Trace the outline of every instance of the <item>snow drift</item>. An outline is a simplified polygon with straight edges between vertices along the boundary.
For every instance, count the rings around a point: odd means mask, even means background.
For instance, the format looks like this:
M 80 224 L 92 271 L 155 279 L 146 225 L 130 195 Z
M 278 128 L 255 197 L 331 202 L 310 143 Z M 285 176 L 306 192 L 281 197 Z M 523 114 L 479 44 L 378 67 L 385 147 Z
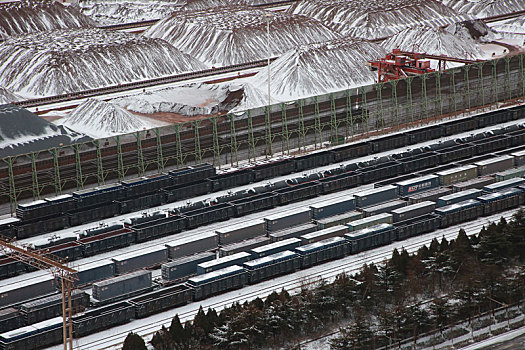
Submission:
M 116 105 L 106 102 L 93 99 L 89 99 L 74 109 L 68 117 L 63 121 L 63 125 L 75 131 L 81 131 L 86 134 L 95 138 L 101 138 L 119 134 L 123 134 L 150 128 L 153 127 L 145 122 L 137 116 L 132 115 L 131 113 Z
M 165 39 L 184 52 L 211 66 L 224 66 L 248 62 L 267 58 L 267 24 L 265 20 L 265 11 L 240 6 L 238 7 L 223 7 L 198 11 L 180 11 L 157 23 L 143 34 L 148 37 Z M 278 56 L 292 47 L 307 43 L 331 40 L 337 37 L 331 30 L 316 20 L 302 16 L 283 13 L 273 13 L 270 25 L 270 39 L 271 52 L 274 56 Z
M 67 145 L 78 142 L 84 142 L 90 139 L 81 133 L 73 132 L 61 126 L 57 126 L 41 118 L 26 110 L 14 105 L 0 105 L 0 157 L 3 157 L 27 153 L 60 146 L 61 145 Z
M 48 0 L 22 0 L 24 1 L 0 3 L 0 39 L 5 39 L 10 36 L 20 35 L 34 32 L 54 30 L 55 29 L 71 29 L 83 27 L 94 27 L 94 22 L 75 9 L 70 7 L 66 7 L 57 2 Z
M 288 101 L 306 97 L 374 83 L 376 76 L 365 63 L 372 59 L 377 59 L 384 56 L 386 52 L 383 48 L 376 44 L 364 41 L 358 41 L 345 38 L 323 43 L 305 45 L 292 49 L 284 54 L 270 65 L 271 80 L 270 78 L 271 95 L 280 100 Z M 266 68 L 250 79 L 255 87 L 265 92 L 268 81 Z
M 467 16 L 461 15 L 436 0 L 355 0 L 351 1 L 345 0 L 304 0 L 297 3 L 291 7 L 289 11 L 295 14 L 300 14 L 317 19 L 340 34 L 368 39 L 382 38 L 390 36 L 406 28 L 419 24 L 428 25 L 434 27 L 467 20 Z
M 113 85 L 191 71 L 205 69 L 204 65 L 186 54 L 182 53 L 164 41 L 115 31 L 106 31 L 98 29 L 87 29 L 83 30 L 61 30 L 37 33 L 9 39 L 0 44 L 0 85 L 22 96 L 47 96 Z
M 398 48 L 404 51 L 415 51 L 429 54 L 471 59 L 483 59 L 484 55 L 474 40 L 465 36 L 459 37 L 444 29 L 440 28 L 432 28 L 421 26 L 406 29 L 383 42 L 382 46 L 389 51 L 393 49 Z
M 521 0 L 440 0 L 443 4 L 453 9 L 459 13 L 464 13 L 477 18 L 483 18 L 501 14 L 505 14 L 521 10 L 525 10 L 525 1 Z
M 165 113 L 175 113 L 186 116 L 209 115 L 227 111 L 237 106 L 242 96 L 242 92 L 233 84 L 192 84 L 190 85 L 164 89 L 112 100 L 111 102 L 127 110 L 144 114 Z

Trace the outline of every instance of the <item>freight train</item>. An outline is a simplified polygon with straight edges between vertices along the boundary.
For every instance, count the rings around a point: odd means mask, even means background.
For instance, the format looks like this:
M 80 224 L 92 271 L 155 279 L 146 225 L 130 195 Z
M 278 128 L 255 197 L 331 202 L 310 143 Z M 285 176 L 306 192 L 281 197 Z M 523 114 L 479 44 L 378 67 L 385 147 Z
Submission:
M 436 170 L 436 165 L 444 186 L 460 175 L 464 179 L 482 175 L 491 169 L 502 169 L 525 164 L 525 155 L 523 151 L 513 152 L 524 147 L 525 129 L 511 127 L 500 130 L 496 142 L 493 142 L 494 132 L 472 135 L 466 139 L 433 144 L 424 149 L 415 149 L 389 157 L 385 157 L 357 164 L 350 164 L 323 172 L 290 179 L 217 198 L 211 203 L 198 202 L 181 208 L 174 208 L 167 212 L 160 212 L 132 218 L 124 225 L 95 228 L 86 230 L 79 234 L 74 233 L 35 244 L 34 248 L 44 254 L 52 254 L 65 260 L 70 261 L 153 239 L 219 221 L 225 220 L 301 200 L 381 180 L 376 186 L 382 186 L 402 180 L 408 183 L 404 188 L 403 196 L 414 195 L 414 189 L 426 189 L 422 185 L 429 186 L 424 176 Z M 177 170 L 177 176 L 160 176 L 155 186 L 163 191 L 168 190 L 159 186 L 162 181 L 177 182 L 176 187 L 200 177 L 203 181 L 191 184 L 190 187 L 199 188 L 198 184 L 217 182 L 217 176 L 208 176 L 215 173 L 215 169 L 208 164 Z M 101 198 L 118 198 L 116 194 L 123 191 L 123 184 L 102 189 L 85 191 L 81 200 L 89 205 L 105 201 Z M 25 265 L 8 257 L 0 258 L 0 278 L 6 278 L 29 270 Z M 54 199 L 52 205 L 44 205 L 21 215 L 38 221 L 43 212 L 61 207 L 58 203 L 63 203 L 64 195 Z M 471 140 L 486 140 L 484 144 L 476 143 L 486 151 L 496 152 L 488 160 L 484 154 L 482 160 L 469 156 L 474 153 Z M 21 232 L 30 224 L 14 225 L 15 219 L 11 218 L 0 224 L 4 231 Z M 133 192 L 145 195 L 152 183 L 145 181 L 128 181 L 127 185 L 133 184 Z M 441 159 L 461 161 L 463 157 L 469 157 L 468 161 L 477 161 L 477 165 L 466 166 L 459 164 L 447 164 L 445 170 L 440 169 Z M 258 168 L 241 171 L 243 175 L 254 174 L 276 164 L 270 163 Z M 411 183 L 410 179 L 415 175 L 423 175 L 418 178 L 419 183 Z M 500 135 L 515 135 L 506 137 L 511 141 L 502 143 Z M 506 157 L 496 157 L 503 152 L 513 154 Z M 228 184 L 236 183 L 227 176 Z M 103 209 L 105 205 L 99 205 L 96 210 Z M 515 148 L 506 148 L 517 144 L 521 144 Z M 411 175 L 395 176 L 410 172 Z
M 377 224 L 359 230 L 361 219 L 348 224 L 345 230 L 335 227 L 329 235 L 318 235 L 319 241 L 311 233 L 300 238 L 291 238 L 244 252 L 241 258 L 210 260 L 206 263 L 197 265 L 203 271 L 195 276 L 195 269 L 185 283 L 167 286 L 146 284 L 141 287 L 149 287 L 150 292 L 130 298 L 108 298 L 110 304 L 98 306 L 73 317 L 73 333 L 78 337 L 141 318 L 193 301 L 198 301 L 211 296 L 307 268 L 332 260 L 340 258 L 438 229 L 525 204 L 525 188 L 508 187 L 498 192 L 492 192 L 480 195 L 480 191 L 459 192 L 454 196 L 446 196 L 447 204 L 429 209 L 429 204 L 415 205 L 411 208 L 389 214 L 393 222 Z M 10 308 L 0 311 L 0 327 L 8 331 L 0 334 L 0 349 L 29 350 L 59 343 L 62 339 L 60 310 L 61 300 L 59 294 L 23 304 L 18 309 Z M 89 307 L 89 295 L 76 289 L 73 293 L 73 307 L 80 312 Z M 151 284 L 151 272 L 135 272 L 136 275 L 148 275 Z M 427 214 L 420 215 L 422 208 L 428 208 L 423 210 Z M 104 288 L 114 282 L 105 282 Z M 94 287 L 93 296 L 99 294 Z M 474 199 L 463 199 L 477 195 Z M 137 277 L 130 273 L 133 280 Z
M 284 158 L 220 174 L 209 164 L 195 165 L 161 174 L 123 181 L 117 184 L 101 186 L 97 188 L 77 191 L 73 193 L 19 205 L 16 211 L 17 217 L 0 222 L 0 234 L 21 239 L 87 223 L 164 204 L 292 173 L 300 173 L 306 170 L 373 154 L 430 140 L 525 117 L 525 108 L 515 107 L 432 126 L 301 156 Z M 374 182 L 379 180 L 413 172 L 439 164 L 443 164 L 525 144 L 525 127 L 514 126 L 508 128 L 439 144 L 398 154 L 387 161 L 375 161 L 350 165 L 312 176 L 319 180 L 319 184 L 301 184 L 313 178 L 299 179 L 270 189 L 277 195 L 277 203 L 265 193 L 252 193 L 253 199 L 239 198 L 233 213 L 239 216 L 245 207 L 253 207 L 255 200 L 268 206 L 281 204 L 302 196 L 307 192 L 313 195 L 335 191 L 341 188 Z

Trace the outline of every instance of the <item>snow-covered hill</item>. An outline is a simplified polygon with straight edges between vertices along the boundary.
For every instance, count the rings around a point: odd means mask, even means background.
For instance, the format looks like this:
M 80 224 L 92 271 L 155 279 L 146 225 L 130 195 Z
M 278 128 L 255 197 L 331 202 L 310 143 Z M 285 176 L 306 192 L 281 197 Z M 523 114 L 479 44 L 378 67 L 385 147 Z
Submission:
M 71 29 L 83 27 L 93 27 L 95 24 L 92 20 L 82 14 L 77 10 L 71 7 L 64 6 L 58 2 L 49 0 L 23 0 L 10 2 L 0 3 L 0 39 L 4 39 L 10 36 L 27 34 L 28 33 L 58 29 Z
M 161 21 L 143 34 L 148 37 L 165 39 L 184 52 L 211 66 L 224 66 L 263 59 L 267 57 L 267 24 L 265 20 L 267 12 L 260 10 L 240 6 L 238 7 L 223 7 L 197 11 L 180 11 Z M 302 16 L 282 13 L 273 13 L 270 25 L 270 43 L 272 55 L 277 56 L 295 46 L 313 42 L 320 42 L 333 39 L 338 36 L 325 26 L 316 20 Z
M 9 39 L 0 44 L 0 85 L 24 97 L 53 95 L 113 85 L 196 70 L 204 69 L 205 65 L 186 54 L 182 53 L 163 40 L 147 38 L 121 32 L 96 29 L 83 29 L 79 30 L 61 30 L 37 33 Z
M 434 27 L 449 24 L 466 20 L 468 16 L 460 15 L 436 0 L 308 0 L 304 0 L 297 3 L 290 8 L 290 12 L 303 15 L 317 19 L 342 35 L 371 39 L 388 37 L 408 27 L 420 24 L 428 25 Z
M 304 45 L 288 51 L 270 65 L 270 77 L 271 95 L 282 102 L 330 92 L 343 90 L 349 88 L 375 83 L 376 74 L 370 71 L 365 62 L 385 56 L 386 51 L 377 44 L 345 38 L 324 43 Z M 250 79 L 251 83 L 261 91 L 265 91 L 268 83 L 267 77 L 268 71 L 264 69 Z
M 61 124 L 72 130 L 84 133 L 95 138 L 101 138 L 119 134 L 123 134 L 150 128 L 153 126 L 145 122 L 139 117 L 134 115 L 122 108 L 114 104 L 93 99 L 89 99 L 74 109 L 66 119 Z
M 496 15 L 509 13 L 521 10 L 525 10 L 525 1 L 521 0 L 441 0 L 442 3 L 460 13 L 468 14 L 476 18 L 482 18 Z
M 89 140 L 84 134 L 73 132 L 61 126 L 57 126 L 37 116 L 26 110 L 16 106 L 10 105 L 0 105 L 0 157 L 4 157 L 18 154 L 22 154 L 60 146 L 78 142 L 83 142 Z
M 393 49 L 398 48 L 404 51 L 415 51 L 429 54 L 471 59 L 483 59 L 485 55 L 477 46 L 474 40 L 464 35 L 460 37 L 456 36 L 445 29 L 437 28 L 432 28 L 421 26 L 409 28 L 393 36 L 382 43 L 382 46 L 389 51 Z

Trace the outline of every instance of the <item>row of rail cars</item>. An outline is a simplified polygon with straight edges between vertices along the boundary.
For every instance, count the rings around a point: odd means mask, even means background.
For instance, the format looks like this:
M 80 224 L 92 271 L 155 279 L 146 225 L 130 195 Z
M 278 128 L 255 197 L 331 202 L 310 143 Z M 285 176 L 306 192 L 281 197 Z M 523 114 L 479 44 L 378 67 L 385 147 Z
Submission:
M 119 184 L 107 185 L 24 204 L 18 204 L 15 217 L 0 222 L 0 234 L 21 239 L 87 223 L 164 204 L 292 173 L 302 172 L 307 170 L 425 141 L 476 129 L 525 117 L 525 108 L 516 107 L 397 134 L 301 156 L 280 159 L 220 174 L 209 164 L 196 165 L 161 174 L 123 181 Z M 487 134 L 473 135 L 464 139 L 437 144 L 427 148 L 408 151 L 390 159 L 354 164 L 290 183 L 274 184 L 273 188 L 260 188 L 249 194 L 253 200 L 241 194 L 233 210 L 233 215 L 242 215 L 245 207 L 250 208 L 266 201 L 272 202 L 267 193 L 271 189 L 279 198 L 277 204 L 282 204 L 299 193 L 308 192 L 314 193 L 334 191 L 342 187 L 370 183 L 389 177 L 413 172 L 425 168 L 521 145 L 525 144 L 525 128 L 514 126 Z M 311 184 L 302 184 L 312 179 L 318 180 L 322 191 Z M 236 198 L 224 198 L 231 202 Z M 211 209 L 202 208 L 202 213 Z
M 516 177 L 499 186 L 497 182 L 480 189 L 470 189 L 443 196 L 434 202 L 424 201 L 366 217 L 292 238 L 288 238 L 217 259 L 213 253 L 208 251 L 184 258 L 192 263 L 192 268 L 187 271 L 187 282 L 176 284 L 153 282 L 151 271 L 139 270 L 93 284 L 91 306 L 89 294 L 79 290 L 73 290 L 73 307 L 80 313 L 73 318 L 73 331 L 76 337 L 82 336 L 138 318 L 142 318 L 188 302 L 201 300 L 214 295 L 323 263 L 441 228 L 519 206 L 525 204 L 525 179 Z M 0 310 L 0 327 L 7 331 L 0 334 L 0 349 L 33 349 L 61 342 L 61 295 L 53 295 Z M 364 205 L 390 202 L 393 195 L 399 198 L 405 188 L 405 182 L 393 186 L 381 187 L 361 193 L 352 198 L 334 200 L 290 213 L 271 216 L 265 219 L 265 230 L 281 228 L 283 222 L 305 224 L 299 217 L 310 217 L 319 220 L 333 218 L 345 211 L 356 209 L 355 205 Z M 165 264 L 163 268 L 163 277 L 167 277 L 165 270 L 175 265 Z M 366 206 L 359 210 L 364 215 Z M 176 266 L 182 267 L 181 258 Z
M 110 277 L 118 273 L 118 260 L 111 263 L 109 279 L 93 285 L 94 294 L 101 298 L 96 306 L 75 317 L 75 335 L 80 336 L 99 330 L 99 325 L 107 327 L 141 317 L 193 300 L 199 300 L 218 293 L 320 263 L 402 239 L 518 206 L 523 204 L 524 198 L 522 185 L 525 181 L 519 177 L 523 169 L 511 167 L 521 165 L 523 160 L 519 152 L 513 156 L 511 166 L 508 157 L 493 155 L 489 158 L 475 159 L 474 172 L 468 165 L 445 169 L 439 166 L 423 172 L 418 177 L 410 179 L 392 178 L 386 183 L 378 183 L 375 189 L 355 196 L 353 205 L 348 199 L 324 203 L 307 210 L 320 231 L 312 233 L 311 224 L 278 215 L 266 218 L 264 226 L 273 243 L 269 244 L 268 238 L 260 240 L 265 244 L 250 250 L 260 253 L 242 258 L 232 256 L 227 265 L 215 263 L 213 253 L 201 253 L 204 257 L 199 275 L 189 278 L 185 284 L 172 285 L 163 282 L 164 287 L 157 290 L 158 286 L 151 282 L 151 273 L 146 271 L 136 271 L 115 277 Z M 24 327 L 0 335 L 0 343 L 6 348 L 20 348 L 27 349 L 60 340 L 59 323 L 49 319 L 34 323 L 42 318 L 52 317 L 56 312 L 46 312 L 46 307 L 36 307 L 37 314 L 46 316 L 28 316 L 28 308 L 17 307 L 0 310 L 0 321 L 3 326 L 11 322 L 10 329 L 18 324 Z M 319 240 L 330 220 L 344 214 L 334 212 L 334 207 L 347 212 L 354 205 L 358 207 L 360 214 L 354 211 L 347 218 L 354 216 L 344 237 L 331 237 Z M 150 281 L 137 290 L 121 290 L 108 297 L 101 297 L 94 290 L 122 283 L 130 278 Z M 158 215 L 169 218 L 165 212 L 133 218 L 125 224 L 129 227 L 97 228 L 90 231 L 101 231 L 105 234 L 120 230 L 130 230 Z M 452 185 L 457 193 L 439 197 L 435 204 L 428 201 L 423 195 L 445 189 L 439 185 Z M 184 257 L 163 265 L 162 274 L 169 281 L 168 270 L 175 263 L 185 259 L 195 266 L 197 262 L 189 257 Z M 234 242 L 242 236 L 228 240 L 228 232 L 217 233 L 218 244 Z M 500 170 L 510 168 L 500 175 L 499 182 L 493 177 L 483 176 L 492 171 L 486 167 Z M 407 199 L 411 206 L 388 206 L 388 202 L 399 201 L 399 198 Z M 87 307 L 86 298 L 78 297 L 78 310 Z M 204 268 L 207 262 L 222 268 L 208 272 Z M 294 232 L 309 232 L 297 239 L 286 236 Z M 334 231 L 340 233 L 341 221 L 333 219 Z M 166 256 L 179 248 L 167 247 Z M 484 192 L 468 190 L 482 185 Z M 189 269 L 187 275 L 195 274 L 194 270 Z M 291 183 L 303 183 L 299 178 Z M 260 251 L 267 251 L 267 255 L 261 256 Z M 240 246 L 248 247 L 243 240 Z M 310 183 L 318 181 L 309 177 Z M 304 211 L 299 210 L 296 219 Z M 54 282 L 41 281 L 49 285 Z M 398 199 L 391 198 L 392 192 Z M 143 285 L 138 282 L 130 285 Z M 47 301 L 46 305 L 54 304 Z
M 297 201 L 379 180 L 376 187 L 402 181 L 414 175 L 397 175 L 416 171 L 420 176 L 420 184 L 410 186 L 409 179 L 403 195 L 414 194 L 413 189 L 427 189 L 421 185 L 429 186 L 424 176 L 430 171 L 442 171 L 445 185 L 453 181 L 466 180 L 467 176 L 482 175 L 491 172 L 525 164 L 525 154 L 523 150 L 519 150 L 523 145 L 508 149 L 499 142 L 492 142 L 492 138 L 502 139 L 497 136 L 525 129 L 506 128 L 498 130 L 500 134 L 493 132 L 472 135 L 466 139 L 452 141 L 457 163 L 451 163 L 441 167 L 443 157 L 451 161 L 452 155 L 441 151 L 451 148 L 443 143 L 438 143 L 428 146 L 424 149 L 416 149 L 398 154 L 393 157 L 384 157 L 364 163 L 350 164 L 321 173 L 316 173 L 245 191 L 236 192 L 216 199 L 213 203 L 198 202 L 185 207 L 171 209 L 167 212 L 160 212 L 131 218 L 125 225 L 98 227 L 69 235 L 36 243 L 33 248 L 44 254 L 52 254 L 65 260 L 70 261 L 153 239 L 230 218 L 244 215 Z M 28 267 L 8 257 L 0 258 L 0 278 L 5 278 L 28 271 Z M 484 149 L 493 153 L 469 157 L 470 152 L 460 153 L 458 146 L 472 148 L 470 144 L 471 140 L 485 140 Z M 207 165 L 188 168 L 187 177 L 192 177 L 197 171 L 215 171 Z M 466 166 L 466 170 L 462 172 L 454 171 L 459 167 L 465 167 L 461 159 L 467 155 L 467 162 L 477 160 L 477 165 Z M 501 175 L 502 179 L 514 176 L 517 169 Z M 518 140 L 503 144 L 511 146 L 522 141 Z M 501 152 L 511 153 L 512 156 L 497 156 Z M 187 181 L 184 174 L 178 181 Z M 489 148 L 486 143 L 494 145 Z

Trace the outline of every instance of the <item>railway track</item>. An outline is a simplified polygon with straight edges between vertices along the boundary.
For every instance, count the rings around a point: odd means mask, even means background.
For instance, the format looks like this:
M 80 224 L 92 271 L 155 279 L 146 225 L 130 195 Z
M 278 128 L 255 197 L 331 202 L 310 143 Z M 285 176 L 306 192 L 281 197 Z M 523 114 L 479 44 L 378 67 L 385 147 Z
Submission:
M 211 308 L 219 311 L 237 302 L 242 303 L 259 297 L 263 299 L 273 292 L 284 288 L 291 294 L 298 293 L 302 287 L 315 285 L 321 280 L 330 281 L 341 273 L 353 274 L 358 272 L 364 264 L 379 264 L 390 258 L 394 249 L 404 249 L 411 253 L 416 252 L 421 246 L 429 244 L 435 238 L 439 239 L 444 237 L 448 240 L 455 239 L 460 228 L 464 229 L 468 235 L 477 234 L 481 228 L 489 222 L 497 221 L 501 217 L 509 219 L 516 210 L 511 210 L 471 222 L 469 222 L 438 230 L 420 237 L 416 237 L 352 256 L 330 262 L 286 276 L 279 277 L 269 281 L 228 293 L 199 302 L 195 302 L 148 318 L 134 321 L 126 325 L 113 328 L 110 335 L 103 331 L 74 341 L 80 348 L 99 349 L 114 349 L 122 345 L 124 339 L 130 331 L 136 333 L 149 340 L 153 334 L 163 326 L 168 327 L 174 315 L 178 314 L 182 322 L 190 321 L 195 317 L 201 305 L 204 309 Z M 48 349 L 59 350 L 58 345 Z

